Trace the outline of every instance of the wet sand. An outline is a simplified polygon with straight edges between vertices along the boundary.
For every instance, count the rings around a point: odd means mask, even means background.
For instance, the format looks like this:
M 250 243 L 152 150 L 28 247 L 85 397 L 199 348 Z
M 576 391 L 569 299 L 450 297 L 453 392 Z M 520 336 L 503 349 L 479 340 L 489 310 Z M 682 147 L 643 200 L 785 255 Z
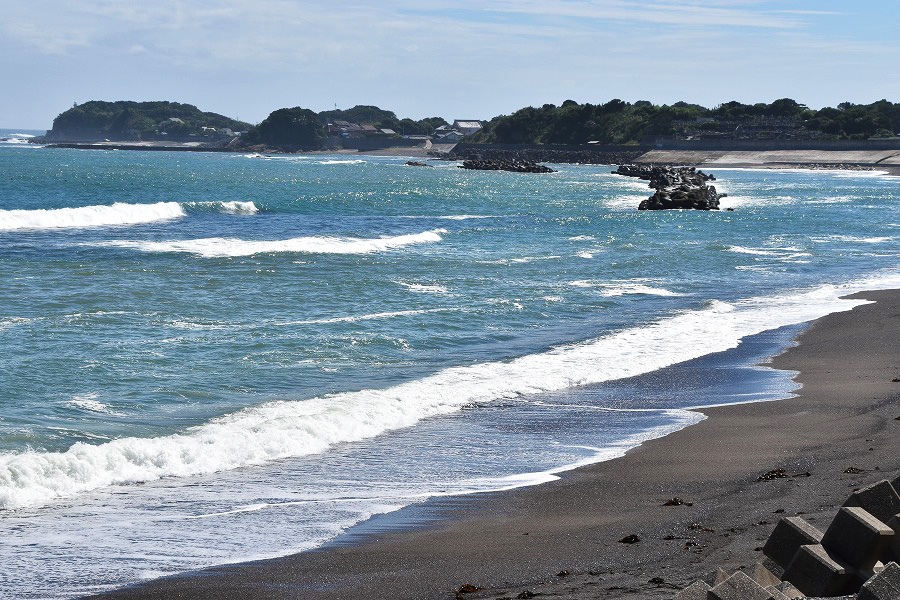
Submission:
M 799 338 L 800 344 L 773 360 L 774 367 L 799 371 L 796 380 L 804 385 L 798 396 L 786 400 L 703 409 L 709 419 L 665 437 L 645 443 L 621 458 L 568 472 L 558 481 L 534 487 L 441 501 L 429 510 L 432 521 L 411 529 L 382 531 L 372 526 L 357 541 L 278 559 L 215 568 L 153 581 L 99 596 L 103 598 L 301 598 L 308 599 L 387 598 L 514 598 L 526 590 L 552 598 L 671 598 L 676 587 L 684 586 L 719 565 L 732 570 L 759 560 L 761 547 L 780 516 L 801 515 L 823 529 L 852 489 L 900 471 L 900 383 L 891 380 L 900 377 L 900 290 L 854 294 L 878 302 L 816 320 Z M 761 474 L 782 467 L 791 477 L 759 482 Z M 692 505 L 665 507 L 662 503 L 676 496 Z M 483 589 L 475 593 L 455 594 L 466 583 Z M 617 541 L 634 533 L 641 541 L 626 545 Z

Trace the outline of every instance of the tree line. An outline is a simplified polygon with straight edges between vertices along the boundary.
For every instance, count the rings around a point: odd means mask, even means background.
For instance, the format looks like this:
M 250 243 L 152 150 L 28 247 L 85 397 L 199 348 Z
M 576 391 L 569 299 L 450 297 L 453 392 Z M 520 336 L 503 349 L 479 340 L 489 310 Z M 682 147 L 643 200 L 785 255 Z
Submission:
M 841 103 L 837 106 L 814 110 L 787 97 L 768 103 L 744 104 L 733 100 L 712 108 L 685 102 L 658 105 L 647 101 L 627 102 L 617 99 L 601 104 L 579 103 L 569 99 L 558 106 L 552 104 L 522 108 L 508 115 L 497 116 L 486 122 L 482 130 L 467 140 L 476 143 L 541 144 L 638 144 L 648 136 L 740 137 L 759 138 L 784 137 L 822 139 L 862 139 L 893 136 L 900 131 L 900 104 L 882 100 L 868 104 Z M 94 132 L 115 139 L 159 139 L 160 132 L 182 136 L 199 131 L 203 127 L 227 128 L 246 132 L 242 137 L 242 145 L 262 144 L 271 146 L 313 149 L 321 147 L 326 137 L 326 124 L 339 120 L 393 130 L 398 134 L 429 134 L 448 122 L 439 116 L 422 119 L 399 118 L 394 112 L 370 105 L 316 112 L 300 107 L 277 109 L 255 126 L 214 113 L 202 112 L 193 105 L 170 102 L 113 102 L 91 101 L 66 110 L 54 119 L 53 132 Z

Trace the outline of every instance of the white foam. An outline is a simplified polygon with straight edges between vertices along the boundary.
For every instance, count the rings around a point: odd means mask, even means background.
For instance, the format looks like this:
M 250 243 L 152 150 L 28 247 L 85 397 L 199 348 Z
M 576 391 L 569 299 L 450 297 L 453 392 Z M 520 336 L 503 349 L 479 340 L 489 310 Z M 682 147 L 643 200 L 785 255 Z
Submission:
M 128 225 L 167 220 L 186 216 L 183 206 L 175 202 L 159 202 L 150 204 L 115 203 L 111 205 L 99 205 L 71 208 L 24 210 L 0 210 L 0 230 L 76 228 L 118 225 Z
M 354 322 L 390 318 L 404 316 L 409 316 L 440 312 L 454 312 L 460 310 L 456 308 L 435 308 L 431 309 L 415 309 L 399 311 L 390 311 L 357 315 L 343 316 L 319 319 L 281 322 L 273 323 L 276 326 L 284 326 L 308 324 L 327 324 L 347 322 Z
M 839 235 L 818 236 L 809 238 L 813 241 L 821 243 L 840 242 L 867 243 L 872 243 L 872 244 L 888 242 L 894 239 L 893 237 L 868 237 L 844 235 Z
M 588 280 L 577 280 L 569 282 L 572 287 L 593 288 L 599 288 L 598 293 L 603 296 L 611 297 L 632 294 L 664 296 L 676 297 L 684 295 L 664 288 L 650 286 L 633 281 L 611 281 L 611 282 Z
M 5 317 L 0 319 L 0 331 L 5 329 L 11 327 L 24 324 L 32 321 L 33 319 L 21 317 Z
M 259 209 L 253 201 L 205 201 L 203 202 L 188 202 L 184 204 L 189 208 L 211 209 L 218 212 L 229 214 L 250 215 L 259 213 Z
M 317 164 L 326 165 L 349 164 L 363 164 L 367 162 L 367 161 L 359 159 L 349 160 L 344 160 L 332 159 L 330 160 L 317 161 Z
M 737 253 L 761 256 L 770 256 L 785 260 L 788 262 L 800 262 L 789 259 L 796 259 L 794 258 L 811 256 L 811 254 L 795 247 L 786 247 L 780 248 L 776 247 L 766 248 L 758 248 L 738 246 L 729 246 L 728 251 Z
M 122 416 L 122 413 L 117 412 L 107 405 L 99 401 L 99 393 L 95 392 L 74 396 L 66 403 L 87 411 L 106 414 L 114 416 Z
M 407 282 L 398 280 L 396 283 L 407 288 L 411 291 L 423 293 L 440 294 L 448 294 L 450 293 L 448 288 L 442 285 L 434 284 L 423 284 Z
M 850 309 L 867 301 L 839 299 L 844 295 L 860 290 L 900 287 L 900 273 L 891 273 L 839 286 L 830 285 L 782 296 L 752 298 L 730 304 L 712 300 L 706 307 L 612 333 L 600 338 L 514 359 L 447 368 L 432 375 L 384 389 L 370 389 L 326 395 L 308 400 L 272 402 L 234 412 L 178 434 L 154 438 L 123 438 L 94 446 L 78 442 L 65 452 L 27 452 L 0 455 L 0 507 L 11 508 L 38 505 L 100 487 L 211 473 L 286 458 L 324 452 L 335 444 L 366 439 L 394 429 L 409 427 L 428 417 L 451 413 L 468 406 L 633 376 L 737 346 L 743 337 Z
M 182 240 L 158 241 L 134 240 L 112 240 L 94 243 L 93 245 L 134 249 L 146 252 L 165 253 L 170 252 L 195 254 L 206 258 L 251 256 L 256 254 L 273 253 L 346 254 L 362 254 L 386 251 L 403 247 L 408 245 L 438 242 L 442 240 L 441 234 L 447 232 L 443 228 L 419 233 L 377 238 L 359 238 L 320 236 L 301 237 L 282 240 L 246 240 L 235 238 L 205 238 Z
M 559 255 L 551 255 L 547 256 L 530 256 L 506 259 L 484 260 L 475 261 L 481 264 L 495 264 L 499 265 L 520 264 L 525 264 L 538 261 L 553 260 L 563 258 Z
M 396 218 L 413 219 L 435 219 L 456 220 L 458 221 L 474 219 L 482 219 L 499 218 L 502 216 L 494 215 L 479 215 L 461 214 L 459 215 L 401 215 Z

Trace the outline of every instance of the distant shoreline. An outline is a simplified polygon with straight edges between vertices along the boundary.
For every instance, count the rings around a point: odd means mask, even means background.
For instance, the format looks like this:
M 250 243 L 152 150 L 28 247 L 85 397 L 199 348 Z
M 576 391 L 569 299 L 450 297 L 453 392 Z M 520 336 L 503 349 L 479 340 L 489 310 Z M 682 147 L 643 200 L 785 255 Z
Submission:
M 643 153 L 634 158 L 632 162 L 689 165 L 716 168 L 793 169 L 865 170 L 877 170 L 900 176 L 900 150 L 768 150 L 748 151 L 744 150 L 724 151 L 665 149 L 660 150 L 654 149 Z M 131 143 L 83 143 L 71 142 L 49 144 L 44 147 L 72 149 L 189 152 L 250 153 L 254 151 L 244 148 L 240 149 L 202 146 L 191 143 L 181 143 L 177 144 L 153 142 Z M 362 156 L 389 156 L 419 158 L 437 158 L 423 147 L 413 147 L 405 146 L 360 151 L 352 149 L 313 150 L 284 153 L 271 151 L 263 154 L 320 154 L 324 155 L 347 154 Z M 564 160 L 564 155 L 556 155 L 558 151 L 550 145 L 544 151 L 555 155 L 546 159 L 535 157 L 534 146 L 523 145 L 521 152 L 533 160 L 566 164 L 582 164 L 583 160 Z M 618 164 L 623 161 L 599 162 L 593 164 Z M 492 154 L 490 146 L 485 146 L 485 154 Z M 518 153 L 511 148 L 504 153 Z

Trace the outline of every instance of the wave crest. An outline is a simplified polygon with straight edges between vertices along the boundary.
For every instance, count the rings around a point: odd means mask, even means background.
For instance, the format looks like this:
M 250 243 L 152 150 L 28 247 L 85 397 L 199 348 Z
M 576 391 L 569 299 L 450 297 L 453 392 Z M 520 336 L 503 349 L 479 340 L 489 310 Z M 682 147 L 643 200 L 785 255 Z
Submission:
M 514 359 L 448 368 L 426 377 L 387 388 L 332 394 L 302 401 L 279 401 L 244 409 L 174 435 L 155 438 L 124 438 L 96 445 L 76 443 L 67 452 L 34 452 L 0 455 L 0 509 L 36 505 L 105 486 L 205 474 L 322 452 L 335 444 L 363 440 L 391 430 L 412 426 L 424 419 L 461 410 L 465 406 L 613 380 L 649 372 L 680 362 L 736 347 L 748 335 L 850 309 L 867 301 L 839 298 L 853 290 L 848 287 L 826 286 L 791 296 L 755 298 L 731 304 L 714 302 L 705 308 L 615 332 L 601 338 Z
M 176 202 L 160 202 L 151 204 L 115 203 L 111 205 L 99 205 L 69 208 L 25 210 L 21 209 L 11 210 L 0 210 L 0 230 L 5 231 L 28 229 L 45 229 L 78 228 L 103 226 L 139 224 L 178 218 L 187 215 L 182 206 Z
M 258 254 L 284 253 L 333 254 L 365 254 L 390 250 L 409 245 L 442 241 L 441 233 L 447 233 L 443 228 L 420 233 L 378 238 L 359 238 L 320 236 L 301 237 L 282 240 L 246 240 L 235 238 L 205 238 L 182 240 L 158 241 L 126 240 L 112 240 L 98 243 L 103 246 L 134 249 L 146 252 L 166 253 L 170 252 L 195 254 L 206 258 L 251 256 Z
M 68 208 L 27 210 L 23 209 L 7 210 L 0 210 L 0 231 L 6 231 L 30 229 L 60 229 L 141 224 L 186 217 L 189 211 L 211 211 L 229 214 L 252 215 L 260 211 L 253 201 L 207 201 L 205 202 L 163 202 L 142 204 L 138 203 L 115 203 L 111 205 L 96 205 Z

